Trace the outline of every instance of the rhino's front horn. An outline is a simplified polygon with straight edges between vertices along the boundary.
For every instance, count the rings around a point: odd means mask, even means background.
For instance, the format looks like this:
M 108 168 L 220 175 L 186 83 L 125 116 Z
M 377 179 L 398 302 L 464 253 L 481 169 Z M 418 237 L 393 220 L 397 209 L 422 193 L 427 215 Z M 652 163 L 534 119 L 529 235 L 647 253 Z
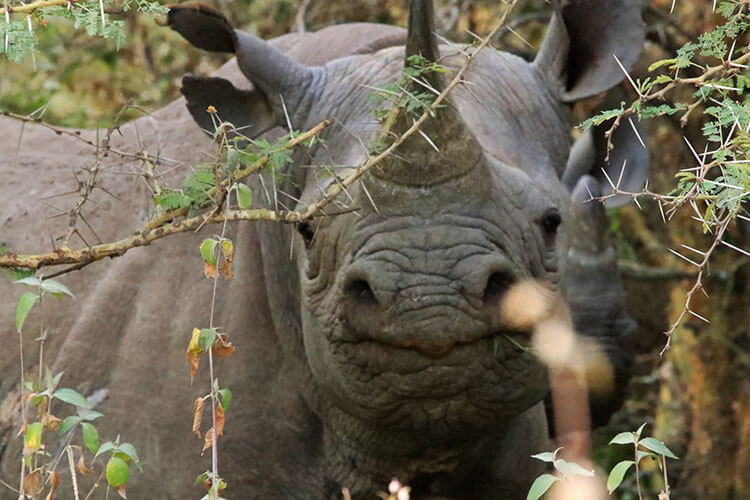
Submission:
M 431 186 L 465 174 L 480 162 L 482 154 L 480 146 L 451 103 L 443 100 L 443 106 L 436 110 L 435 116 L 427 119 L 418 131 L 405 140 L 393 154 L 371 170 L 372 176 L 404 186 Z M 439 62 L 440 53 L 435 41 L 432 0 L 411 0 L 405 60 L 405 66 L 424 67 L 424 61 L 413 62 L 413 55 L 431 62 Z M 410 128 L 425 108 L 410 112 L 402 107 L 389 127 L 384 127 L 382 141 L 388 143 Z M 414 95 L 439 92 L 444 88 L 440 72 L 425 71 L 419 76 L 420 84 L 411 80 L 403 87 Z
M 205 4 L 189 3 L 171 6 L 167 18 L 167 24 L 193 45 L 201 49 L 214 52 L 228 52 L 236 54 L 239 67 L 248 79 L 262 91 L 272 104 L 279 105 L 282 97 L 288 106 L 293 108 L 296 101 L 302 98 L 305 90 L 309 88 L 322 68 L 306 66 L 286 56 L 268 43 L 250 34 L 235 30 L 223 14 Z

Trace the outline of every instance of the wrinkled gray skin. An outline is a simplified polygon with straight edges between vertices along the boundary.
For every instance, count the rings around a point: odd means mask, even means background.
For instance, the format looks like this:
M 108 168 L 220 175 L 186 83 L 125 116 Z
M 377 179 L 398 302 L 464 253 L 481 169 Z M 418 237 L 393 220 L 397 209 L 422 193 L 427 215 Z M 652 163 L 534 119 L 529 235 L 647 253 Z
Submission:
M 549 448 L 543 400 L 549 388 L 542 364 L 509 341 L 529 342 L 523 333 L 511 333 L 499 319 L 499 303 L 510 282 L 532 276 L 565 294 L 578 330 L 604 347 L 621 378 L 628 360 L 623 340 L 630 328 L 613 254 L 601 236 L 605 220 L 601 206 L 579 202 L 601 186 L 579 163 L 570 188 L 562 182 L 570 147 L 570 124 L 562 102 L 570 91 L 555 76 L 563 73 L 564 44 L 553 39 L 534 64 L 489 48 L 480 54 L 450 98 L 478 147 L 444 140 L 438 145 L 447 158 L 465 158 L 447 175 L 429 171 L 416 178 L 387 166 L 356 184 L 340 200 L 357 211 L 315 220 L 303 230 L 272 223 L 228 224 L 228 234 L 237 248 L 233 280 L 220 283 L 215 323 L 229 333 L 238 351 L 216 367 L 220 383 L 235 393 L 219 451 L 220 474 L 229 481 L 229 498 L 335 498 L 344 485 L 360 498 L 372 498 L 394 475 L 413 486 L 414 498 L 521 498 L 540 469 L 528 455 Z M 98 421 L 103 440 L 118 434 L 138 447 L 145 471 L 130 478 L 129 498 L 177 499 L 198 496 L 191 480 L 211 464 L 199 455 L 201 442 L 190 434 L 193 399 L 207 391 L 208 375 L 204 365 L 190 388 L 184 352 L 192 329 L 208 323 L 211 283 L 201 275 L 198 242 L 219 230 L 212 226 L 196 234 L 173 236 L 111 262 L 99 262 L 61 279 L 77 294 L 77 300 L 44 300 L 43 315 L 51 337 L 45 348 L 45 364 L 65 373 L 61 384 L 88 395 L 105 388 L 108 396 L 96 407 L 106 415 Z M 271 42 L 290 57 L 316 67 L 316 79 L 283 91 L 294 127 L 303 130 L 328 117 L 336 120 L 323 146 L 298 154 L 284 191 L 300 199 L 299 208 L 317 198 L 331 177 L 301 165 L 358 165 L 378 128 L 369 86 L 384 86 L 399 78 L 404 58 L 404 30 L 376 25 L 342 25 L 311 34 L 286 36 Z M 93 148 L 40 127 L 0 118 L 0 135 L 6 139 L 0 153 L 0 244 L 26 252 L 49 250 L 49 235 L 63 234 L 67 218 L 43 219 L 42 198 L 76 188 L 70 171 L 92 162 Z M 214 148 L 179 100 L 152 115 L 125 125 L 113 143 L 118 150 L 159 152 L 166 158 L 192 164 Z M 85 214 L 102 239 L 112 239 L 144 224 L 150 208 L 149 194 L 136 176 L 117 175 L 138 165 L 111 155 L 103 161 L 102 182 L 120 201 L 101 193 Z M 19 380 L 17 337 L 11 322 L 21 286 L 2 283 L 0 393 L 7 407 Z M 18 422 L 3 416 L 2 477 L 13 484 L 18 480 L 20 442 L 15 436 Z M 24 333 L 26 367 L 33 371 L 38 353 L 34 340 L 41 312 L 37 306 Z M 266 94 L 271 117 L 249 117 L 251 123 L 280 123 L 277 98 L 267 83 L 254 81 Z M 218 72 L 239 88 L 253 89 L 233 61 Z M 539 225 L 549 208 L 557 207 L 563 219 L 556 236 Z M 443 45 L 441 63 L 455 67 L 463 61 L 454 49 Z M 207 91 L 191 97 L 195 112 L 218 95 Z M 611 75 L 586 93 L 602 91 L 620 79 Z M 260 184 L 254 186 L 256 204 L 269 203 Z M 56 206 L 71 206 L 74 196 L 53 199 Z M 20 150 L 9 147 L 24 132 Z M 53 412 L 64 417 L 63 404 L 54 404 Z M 73 498 L 68 488 L 56 498 Z

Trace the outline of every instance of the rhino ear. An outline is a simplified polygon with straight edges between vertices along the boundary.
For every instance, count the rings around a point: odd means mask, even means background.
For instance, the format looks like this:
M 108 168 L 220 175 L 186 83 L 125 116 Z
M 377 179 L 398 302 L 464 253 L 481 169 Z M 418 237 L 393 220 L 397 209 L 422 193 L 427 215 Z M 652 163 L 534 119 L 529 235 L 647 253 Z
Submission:
M 249 116 L 234 125 L 245 125 L 241 122 L 251 120 L 258 124 L 265 124 L 272 118 L 275 124 L 284 124 L 282 105 L 288 106 L 291 120 L 295 123 L 296 111 L 300 103 L 305 101 L 308 94 L 314 92 L 313 83 L 321 81 L 322 68 L 306 66 L 286 56 L 270 44 L 252 35 L 234 29 L 222 14 L 209 6 L 201 4 L 184 4 L 170 7 L 166 23 L 195 46 L 207 51 L 236 53 L 239 69 L 257 87 L 255 92 L 239 91 L 230 84 L 217 79 L 189 79 L 185 94 L 198 112 L 206 104 L 214 105 L 222 114 L 222 119 L 227 119 L 230 113 L 236 116 L 240 112 L 265 112 L 257 116 Z M 215 102 L 220 100 L 225 109 L 221 111 Z M 199 123 L 206 118 L 201 116 Z M 233 105 L 237 110 L 230 110 Z
M 605 133 L 609 127 L 599 126 L 586 130 L 573 144 L 562 179 L 563 184 L 572 191 L 582 177 L 589 175 L 594 177 L 599 184 L 597 191 L 606 195 L 612 191 L 610 180 L 623 191 L 634 192 L 641 190 L 648 178 L 650 167 L 650 157 L 648 151 L 641 143 L 634 130 L 627 126 L 620 126 L 614 132 L 612 138 L 613 149 L 610 153 L 609 161 L 606 161 L 607 141 Z M 620 195 L 605 200 L 605 207 L 612 208 L 622 206 L 631 200 L 629 196 Z M 641 139 L 646 138 L 645 133 L 639 123 L 634 121 L 634 125 Z M 595 192 L 592 196 L 598 196 Z
M 602 92 L 616 85 L 625 77 L 615 60 L 614 55 L 627 68 L 635 62 L 641 51 L 645 35 L 645 26 L 641 17 L 640 0 L 555 0 L 552 19 L 541 48 L 534 62 L 553 87 L 559 90 L 559 95 L 564 102 L 570 102 Z
M 201 128 L 212 134 L 217 125 L 208 111 L 208 106 L 213 106 L 221 120 L 229 122 L 246 137 L 253 138 L 272 128 L 276 125 L 276 119 L 270 104 L 263 94 L 255 90 L 244 90 L 238 89 L 227 80 L 221 78 L 187 75 L 183 77 L 181 91 L 186 98 L 188 110 Z

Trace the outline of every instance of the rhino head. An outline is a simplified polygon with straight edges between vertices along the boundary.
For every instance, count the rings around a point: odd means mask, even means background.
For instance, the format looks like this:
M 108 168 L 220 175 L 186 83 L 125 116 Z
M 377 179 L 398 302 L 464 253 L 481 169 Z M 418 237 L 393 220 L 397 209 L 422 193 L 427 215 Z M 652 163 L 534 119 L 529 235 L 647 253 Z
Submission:
M 495 449 L 514 426 L 521 435 L 533 419 L 532 434 L 546 433 L 543 417 L 523 420 L 548 393 L 547 371 L 535 356 L 518 347 L 529 342 L 528 333 L 512 329 L 501 320 L 500 307 L 507 290 L 521 279 L 534 278 L 567 297 L 577 329 L 597 340 L 610 356 L 618 377 L 627 361 L 621 344 L 632 325 L 625 312 L 614 256 L 601 235 L 605 219 L 601 205 L 582 201 L 604 190 L 595 165 L 601 165 L 599 141 L 586 134 L 571 154 L 571 126 L 566 104 L 607 90 L 623 78 L 612 53 L 626 66 L 636 59 L 644 36 L 637 0 L 569 0 L 555 3 L 551 23 L 539 54 L 532 62 L 488 48 L 477 56 L 445 105 L 389 157 L 325 208 L 324 213 L 338 214 L 301 223 L 294 235 L 289 228 L 269 227 L 263 245 L 267 287 L 280 344 L 296 370 L 298 389 L 322 423 L 333 480 L 362 492 L 398 473 L 405 479 L 454 470 L 484 446 Z M 466 60 L 462 48 L 434 43 L 431 1 L 411 1 L 409 31 L 401 34 L 392 30 L 351 54 L 316 65 L 298 61 L 252 35 L 233 30 L 222 16 L 203 7 L 172 8 L 168 23 L 200 49 L 235 53 L 241 73 L 252 83 L 188 76 L 182 86 L 195 121 L 210 131 L 213 127 L 205 109 L 212 104 L 222 117 L 252 136 L 289 124 L 300 131 L 328 118 L 336 124 L 317 148 L 299 154 L 275 201 L 303 210 L 322 195 L 325 189 L 361 164 L 384 131 L 374 112 L 386 105 L 372 98 L 374 91 L 401 79 L 406 57 L 418 55 L 455 71 Z M 618 154 L 629 156 L 626 182 L 642 183 L 649 159 L 629 135 L 619 134 Z M 410 126 L 415 116 L 401 110 L 388 131 L 394 136 Z M 442 90 L 453 74 L 429 73 L 424 84 Z M 288 250 L 291 238 L 293 262 L 288 262 Z M 620 163 L 607 167 L 619 175 Z

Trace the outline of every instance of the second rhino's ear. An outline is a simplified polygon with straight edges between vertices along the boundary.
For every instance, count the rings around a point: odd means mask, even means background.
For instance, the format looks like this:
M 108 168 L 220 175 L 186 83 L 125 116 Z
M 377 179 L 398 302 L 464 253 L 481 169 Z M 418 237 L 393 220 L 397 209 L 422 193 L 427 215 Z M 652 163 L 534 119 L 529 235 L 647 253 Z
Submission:
M 637 192 L 642 189 L 648 178 L 650 167 L 650 156 L 647 150 L 636 136 L 636 132 L 626 125 L 616 128 L 612 137 L 612 148 L 607 162 L 607 140 L 605 134 L 609 127 L 604 124 L 586 130 L 575 142 L 571 149 L 567 164 L 561 180 L 569 190 L 573 191 L 581 179 L 590 176 L 598 183 L 597 191 L 591 191 L 591 196 L 596 197 L 613 192 L 611 182 L 624 192 Z M 629 196 L 619 195 L 605 199 L 605 207 L 612 208 L 622 206 L 633 199 Z M 646 137 L 645 130 L 634 120 L 633 125 L 642 139 Z
M 641 17 L 641 0 L 553 0 L 554 12 L 548 30 L 534 64 L 558 93 L 562 101 L 570 102 L 605 91 L 617 84 L 625 77 L 617 64 L 614 55 L 626 69 L 635 62 L 641 51 L 645 35 L 645 26 Z

